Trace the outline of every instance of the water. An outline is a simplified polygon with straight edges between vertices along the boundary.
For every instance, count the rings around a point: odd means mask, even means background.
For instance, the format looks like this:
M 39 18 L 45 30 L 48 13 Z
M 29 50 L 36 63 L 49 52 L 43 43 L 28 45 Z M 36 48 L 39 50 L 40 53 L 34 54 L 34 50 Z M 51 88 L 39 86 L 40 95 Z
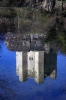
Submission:
M 45 52 L 42 50 L 37 49 L 36 51 L 32 50 L 32 48 L 31 47 L 29 52 L 28 50 L 22 51 L 21 47 L 19 50 L 17 49 L 19 45 L 19 43 L 17 47 L 16 48 L 16 44 L 14 41 L 13 45 L 14 46 L 11 50 L 11 46 L 9 49 L 9 47 L 12 43 L 8 41 L 9 45 L 6 44 L 7 39 L 4 38 L 4 40 L 1 40 L 0 43 L 0 100 L 49 100 L 66 100 L 66 55 L 60 52 L 60 51 L 61 50 L 57 51 L 50 47 L 49 46 L 50 45 L 44 44 L 48 46 L 46 49 L 45 47 Z M 29 68 L 27 70 L 27 66 L 28 64 Z M 30 62 L 27 62 L 27 58 L 29 61 Z M 29 59 L 29 57 L 30 57 L 32 58 Z M 17 74 L 18 71 L 18 76 Z M 39 46 L 38 44 L 37 46 Z M 28 75 L 27 73 L 28 71 Z M 14 44 L 15 43 L 15 46 Z M 13 49 L 14 48 L 16 49 Z M 28 55 L 28 58 L 27 57 Z

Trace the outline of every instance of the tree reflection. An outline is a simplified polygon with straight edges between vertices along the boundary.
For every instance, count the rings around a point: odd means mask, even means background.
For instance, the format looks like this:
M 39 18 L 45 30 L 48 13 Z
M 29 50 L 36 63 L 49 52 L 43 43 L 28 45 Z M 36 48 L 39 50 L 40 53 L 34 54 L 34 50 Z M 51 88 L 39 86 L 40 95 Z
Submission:
M 0 33 L 0 52 L 2 52 L 2 49 L 3 43 L 5 40 L 5 35 L 2 33 Z

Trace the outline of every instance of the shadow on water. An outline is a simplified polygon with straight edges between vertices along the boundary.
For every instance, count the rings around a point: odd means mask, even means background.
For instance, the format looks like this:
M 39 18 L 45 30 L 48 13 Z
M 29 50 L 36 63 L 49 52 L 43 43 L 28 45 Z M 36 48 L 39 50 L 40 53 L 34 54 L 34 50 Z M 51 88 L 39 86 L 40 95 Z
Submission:
M 48 53 L 45 53 L 45 58 L 44 62 L 45 66 L 45 78 L 46 76 L 46 75 L 51 77 L 51 78 L 55 79 L 57 74 L 57 52 L 52 49 L 50 52 L 51 53 L 46 54 Z M 49 66 L 49 67 L 48 68 L 48 66 Z

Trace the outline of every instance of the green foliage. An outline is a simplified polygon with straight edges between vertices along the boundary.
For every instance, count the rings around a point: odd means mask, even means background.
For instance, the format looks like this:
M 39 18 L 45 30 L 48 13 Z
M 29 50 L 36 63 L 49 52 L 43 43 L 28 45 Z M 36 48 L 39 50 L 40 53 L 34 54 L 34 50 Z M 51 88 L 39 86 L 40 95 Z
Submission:
M 57 38 L 57 41 L 62 44 L 65 49 L 66 47 L 66 36 L 63 34 L 59 34 Z
M 51 41 L 56 40 L 57 42 L 58 43 L 64 47 L 62 48 L 66 48 L 66 31 L 64 27 L 63 28 L 64 24 L 63 21 L 63 17 L 61 17 L 58 19 L 58 23 L 56 23 L 56 25 L 49 30 L 48 34 L 47 41 Z
M 15 17 L 17 14 L 15 10 L 16 9 L 10 8 L 2 8 L 4 9 L 0 9 L 0 17 Z
M 61 11 L 61 16 L 66 17 L 66 11 L 65 9 L 62 13 Z
M 56 36 L 56 31 L 55 27 L 57 26 L 55 26 L 51 28 L 47 34 L 48 34 L 47 40 L 45 41 L 51 41 L 55 40 L 57 35 Z
M 15 4 L 19 1 L 17 0 L 9 0 L 9 6 L 17 5 Z

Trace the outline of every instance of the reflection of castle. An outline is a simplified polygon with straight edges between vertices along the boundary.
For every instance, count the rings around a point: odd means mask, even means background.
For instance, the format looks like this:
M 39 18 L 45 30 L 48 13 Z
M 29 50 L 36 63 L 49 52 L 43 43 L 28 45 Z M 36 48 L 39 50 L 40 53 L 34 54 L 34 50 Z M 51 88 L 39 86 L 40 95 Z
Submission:
M 42 83 L 43 82 L 45 77 L 48 76 L 49 76 L 54 79 L 56 78 L 56 57 L 57 59 L 56 54 L 53 54 L 53 52 L 48 53 L 50 54 L 44 53 L 44 51 L 31 51 L 29 52 L 16 52 L 16 72 L 19 77 L 19 80 L 23 82 L 24 81 L 26 81 L 28 77 L 33 77 L 36 82 L 38 83 Z
M 29 77 L 34 77 L 35 81 L 38 83 L 39 83 L 43 82 L 44 78 L 44 51 L 37 51 L 33 52 L 35 51 L 31 51 L 29 52 L 16 52 L 16 71 L 18 76 L 19 74 L 19 79 L 20 81 L 24 81 Z
M 20 82 L 21 81 L 25 81 L 29 78 L 27 77 L 33 77 L 34 79 L 37 83 L 41 83 L 43 82 L 45 77 L 48 76 L 49 76 L 54 79 L 55 79 L 56 75 L 56 65 L 57 57 L 56 52 L 55 52 L 52 50 L 50 50 L 50 47 L 48 43 L 42 44 L 42 40 L 44 41 L 46 37 L 44 34 L 25 34 L 27 35 L 21 34 L 12 34 L 8 33 L 6 36 L 6 40 L 5 43 L 8 49 L 12 51 L 16 51 L 16 72 L 19 77 Z
M 57 55 L 55 51 L 51 50 L 50 53 L 45 53 L 44 56 L 44 71 L 45 77 L 48 76 L 52 78 L 53 79 L 57 78 L 56 77 L 56 75 L 57 67 L 56 69 L 57 65 Z
M 7 34 L 6 35 L 6 39 L 5 43 L 8 49 L 12 51 L 31 51 L 29 50 L 36 51 L 34 50 L 39 51 L 45 50 L 44 49 L 44 47 L 42 43 L 42 40 L 46 40 L 45 39 L 46 36 L 43 34 L 38 34 L 40 35 L 36 34 L 25 34 L 27 35 L 23 34 L 15 34 L 9 33 Z

